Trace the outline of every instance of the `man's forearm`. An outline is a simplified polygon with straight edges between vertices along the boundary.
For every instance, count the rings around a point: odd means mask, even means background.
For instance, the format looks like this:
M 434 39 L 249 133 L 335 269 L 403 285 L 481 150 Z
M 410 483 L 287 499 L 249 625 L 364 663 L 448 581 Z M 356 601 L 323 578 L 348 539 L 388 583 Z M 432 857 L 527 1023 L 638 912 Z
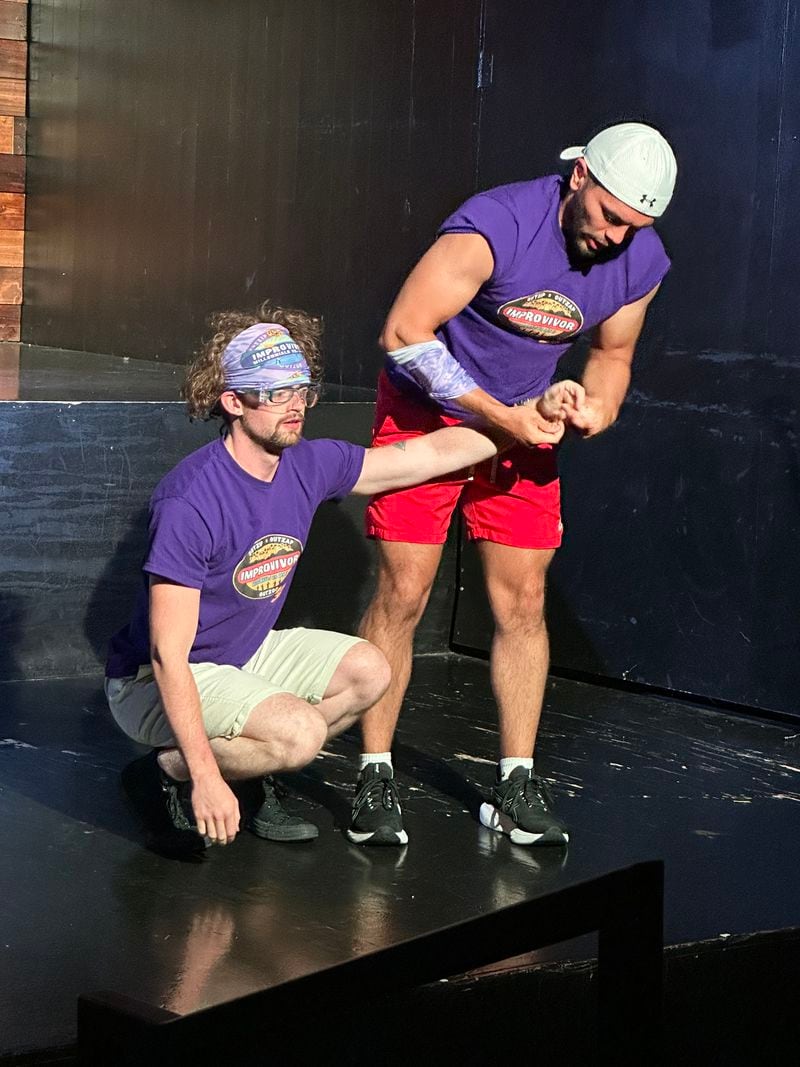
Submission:
M 448 427 L 401 443 L 405 448 L 409 472 L 415 483 L 420 482 L 471 466 L 491 457 L 497 453 L 497 445 L 481 432 L 464 427 Z
M 593 357 L 591 349 L 583 377 L 583 383 L 588 404 L 596 408 L 604 428 L 608 427 L 617 419 L 629 387 L 631 378 L 631 355 L 626 353 L 617 358 L 604 353 Z
M 187 662 L 171 662 L 153 654 L 153 670 L 166 717 L 193 781 L 209 774 L 219 773 L 205 730 L 200 699 L 196 684 Z

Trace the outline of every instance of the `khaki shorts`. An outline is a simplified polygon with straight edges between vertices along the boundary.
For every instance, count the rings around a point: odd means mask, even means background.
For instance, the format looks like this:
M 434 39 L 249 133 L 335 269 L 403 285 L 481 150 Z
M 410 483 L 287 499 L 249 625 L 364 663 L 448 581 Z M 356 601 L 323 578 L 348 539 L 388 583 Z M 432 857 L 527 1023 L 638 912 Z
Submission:
M 349 649 L 361 642 L 360 638 L 322 630 L 297 628 L 271 632 L 256 652 L 241 668 L 210 663 L 189 664 L 199 692 L 207 736 L 230 738 L 240 735 L 253 709 L 265 699 L 280 693 L 290 693 L 315 705 L 321 701 L 340 662 Z M 151 665 L 141 666 L 136 676 L 118 679 L 106 679 L 105 690 L 111 712 L 118 726 L 135 741 L 154 747 L 172 746 L 175 742 L 163 709 Z

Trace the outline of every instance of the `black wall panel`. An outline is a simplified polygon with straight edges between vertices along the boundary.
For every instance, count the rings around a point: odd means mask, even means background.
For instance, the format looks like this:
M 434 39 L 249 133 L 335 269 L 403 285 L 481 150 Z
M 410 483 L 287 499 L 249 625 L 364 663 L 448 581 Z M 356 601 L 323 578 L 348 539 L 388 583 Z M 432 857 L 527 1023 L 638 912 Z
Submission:
M 799 715 L 800 647 L 800 481 L 797 432 L 800 397 L 800 361 L 795 320 L 798 301 L 796 258 L 800 235 L 795 190 L 800 165 L 797 6 L 785 0 L 657 4 L 618 0 L 598 5 L 580 0 L 570 5 L 568 20 L 560 3 L 487 0 L 485 46 L 493 61 L 493 83 L 482 92 L 479 173 L 481 187 L 558 170 L 558 151 L 614 121 L 647 120 L 662 128 L 675 146 L 680 170 L 675 200 L 658 226 L 674 266 L 652 308 L 636 356 L 632 392 L 617 426 L 595 441 L 567 443 L 562 451 L 566 542 L 552 569 L 549 605 L 554 665 Z M 454 633 L 459 645 L 486 650 L 492 629 L 476 559 L 467 551 Z M 579 350 L 564 362 L 563 373 L 580 370 Z
M 440 217 L 470 191 L 474 175 L 474 89 L 479 0 L 93 0 L 33 0 L 32 9 L 29 194 L 24 340 L 37 344 L 181 362 L 191 353 L 210 309 L 251 305 L 266 296 L 312 309 L 326 318 L 329 381 L 372 386 L 380 363 L 376 340 L 385 312 L 405 273 L 430 240 Z

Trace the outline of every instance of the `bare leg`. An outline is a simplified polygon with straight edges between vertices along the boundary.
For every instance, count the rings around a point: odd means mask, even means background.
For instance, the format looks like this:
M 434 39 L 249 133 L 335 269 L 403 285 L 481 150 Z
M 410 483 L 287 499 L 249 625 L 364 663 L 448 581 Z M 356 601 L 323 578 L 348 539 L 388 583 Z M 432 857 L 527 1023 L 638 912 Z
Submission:
M 391 681 L 384 695 L 362 716 L 361 723 L 364 752 L 384 752 L 390 750 L 411 670 L 414 631 L 424 611 L 443 551 L 443 545 L 410 544 L 401 542 L 378 541 L 378 577 L 376 591 L 360 625 L 359 634 L 382 651 L 391 668 Z
M 491 649 L 491 680 L 498 708 L 501 757 L 530 756 L 533 752 L 541 712 L 549 662 L 549 643 L 544 617 L 545 574 L 554 554 L 553 550 L 523 549 L 482 541 L 478 546 L 483 565 L 489 599 L 495 622 L 495 632 Z
M 278 694 L 259 703 L 249 715 L 241 735 L 230 739 L 219 737 L 210 739 L 210 745 L 223 777 L 230 780 L 254 778 L 281 771 L 300 769 L 312 761 L 327 740 L 341 732 L 355 722 L 361 712 L 383 695 L 389 682 L 389 665 L 378 649 L 366 642 L 352 647 L 343 657 L 320 703 L 316 707 L 289 693 Z M 160 766 L 176 780 L 188 780 L 188 770 L 179 749 L 164 749 L 159 755 Z
M 288 693 L 281 693 L 268 698 L 257 705 L 249 715 L 241 735 L 231 739 L 219 737 L 212 738 L 209 742 L 222 775 L 225 779 L 236 780 L 260 777 L 279 771 L 300 769 L 312 761 L 325 743 L 328 727 L 326 720 L 319 710 L 298 697 Z M 179 749 L 170 747 L 159 752 L 159 762 L 166 773 L 178 780 L 189 780 L 188 770 Z
M 320 703 L 316 706 L 316 710 L 322 714 L 328 726 L 327 739 L 333 738 L 351 726 L 366 710 L 371 708 L 386 692 L 391 680 L 391 670 L 386 658 L 376 646 L 367 642 L 362 642 L 349 649 L 339 664 Z

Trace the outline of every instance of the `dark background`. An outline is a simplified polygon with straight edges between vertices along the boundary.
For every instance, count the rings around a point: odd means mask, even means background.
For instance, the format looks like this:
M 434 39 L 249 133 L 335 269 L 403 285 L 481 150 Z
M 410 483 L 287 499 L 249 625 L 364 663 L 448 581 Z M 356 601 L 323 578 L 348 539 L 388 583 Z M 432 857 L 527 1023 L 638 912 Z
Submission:
M 552 572 L 550 615 L 556 666 L 789 713 L 797 714 L 800 490 L 797 449 L 796 249 L 800 228 L 793 200 L 798 172 L 800 96 L 796 7 L 787 0 L 658 3 L 483 0 L 33 0 L 32 16 L 28 221 L 23 338 L 31 343 L 180 363 L 189 358 L 210 309 L 251 304 L 265 296 L 305 306 L 325 316 L 329 381 L 371 387 L 381 360 L 374 341 L 394 292 L 446 213 L 474 189 L 553 171 L 559 151 L 611 122 L 639 118 L 661 126 L 675 147 L 681 170 L 674 204 L 658 227 L 675 264 L 650 312 L 638 351 L 631 397 L 617 426 L 594 442 L 569 442 L 563 450 L 566 544 Z M 489 629 L 473 559 L 466 553 L 453 635 L 460 646 L 485 651 Z

